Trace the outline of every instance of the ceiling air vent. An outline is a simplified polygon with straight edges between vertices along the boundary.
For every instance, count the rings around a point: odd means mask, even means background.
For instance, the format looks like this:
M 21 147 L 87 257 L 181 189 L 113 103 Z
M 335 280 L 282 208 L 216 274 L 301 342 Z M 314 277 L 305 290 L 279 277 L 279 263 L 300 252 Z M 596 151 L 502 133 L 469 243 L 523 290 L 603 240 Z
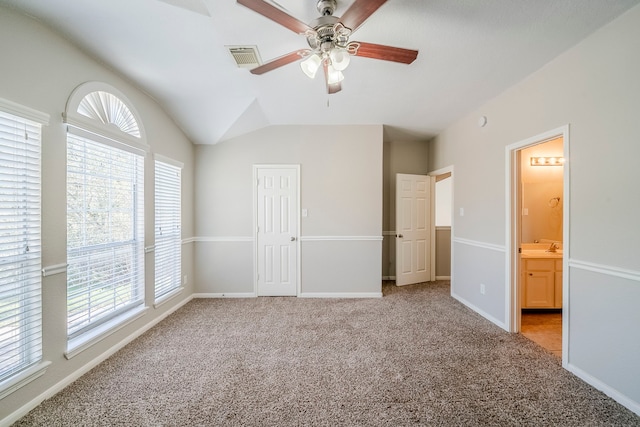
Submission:
M 257 46 L 227 46 L 236 63 L 238 67 L 251 69 L 261 65 L 261 62 Z

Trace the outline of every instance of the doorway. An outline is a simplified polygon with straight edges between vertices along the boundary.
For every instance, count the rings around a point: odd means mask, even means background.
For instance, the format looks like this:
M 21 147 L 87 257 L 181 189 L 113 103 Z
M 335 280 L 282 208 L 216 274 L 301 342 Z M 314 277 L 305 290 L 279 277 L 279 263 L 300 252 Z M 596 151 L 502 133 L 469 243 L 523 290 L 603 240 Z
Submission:
M 255 187 L 255 246 L 255 292 L 257 296 L 297 296 L 299 291 L 299 165 L 255 165 L 254 169 Z
M 510 331 L 521 333 L 557 355 L 562 355 L 564 365 L 566 357 L 568 301 L 566 297 L 568 246 L 568 167 L 568 127 L 563 127 L 512 145 L 507 147 L 508 165 L 508 217 L 509 223 L 507 231 L 508 281 L 508 309 L 510 313 Z
M 451 280 L 451 242 L 452 238 L 453 184 L 453 165 L 430 173 L 433 185 L 433 201 L 432 242 L 432 276 L 433 280 Z

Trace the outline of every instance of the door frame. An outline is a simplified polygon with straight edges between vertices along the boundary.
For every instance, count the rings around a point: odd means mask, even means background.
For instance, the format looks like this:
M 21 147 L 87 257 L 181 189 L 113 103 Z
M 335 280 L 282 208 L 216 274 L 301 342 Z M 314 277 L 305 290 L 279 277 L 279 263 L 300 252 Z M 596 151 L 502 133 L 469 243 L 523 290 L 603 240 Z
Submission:
M 256 298 L 258 295 L 258 203 L 258 170 L 263 169 L 294 169 L 297 187 L 297 202 L 295 208 L 296 213 L 295 216 L 297 222 L 296 251 L 296 297 L 299 297 L 301 293 L 301 271 L 300 267 L 301 251 L 300 239 L 301 233 L 301 194 L 300 171 L 300 164 L 253 164 L 253 171 L 252 185 L 253 213 L 252 217 L 253 221 L 253 293 Z
M 562 365 L 566 368 L 568 361 L 569 321 L 569 273 L 570 243 L 570 149 L 570 128 L 568 124 L 509 145 L 505 149 L 506 212 L 505 249 L 506 256 L 505 271 L 505 311 L 507 315 L 507 331 L 516 333 L 520 331 L 521 307 L 519 281 L 519 233 L 521 225 L 520 213 L 519 188 L 520 182 L 518 158 L 521 150 L 559 137 L 563 137 L 563 153 L 565 160 L 563 168 L 563 293 L 562 324 Z
M 450 165 L 428 173 L 431 178 L 431 241 L 431 273 L 432 277 L 431 281 L 436 281 L 436 228 L 435 219 L 436 199 L 435 188 L 437 176 L 449 173 L 451 174 L 451 195 L 450 199 L 451 221 L 451 231 L 450 235 L 452 241 L 454 234 L 454 221 L 455 215 L 453 215 L 454 209 L 454 166 Z M 449 280 L 451 284 L 453 280 L 453 268 L 451 265 L 450 270 L 450 276 Z M 453 258 L 452 253 L 450 253 L 450 258 L 452 264 L 453 262 Z M 451 252 L 453 251 L 453 245 L 451 245 Z

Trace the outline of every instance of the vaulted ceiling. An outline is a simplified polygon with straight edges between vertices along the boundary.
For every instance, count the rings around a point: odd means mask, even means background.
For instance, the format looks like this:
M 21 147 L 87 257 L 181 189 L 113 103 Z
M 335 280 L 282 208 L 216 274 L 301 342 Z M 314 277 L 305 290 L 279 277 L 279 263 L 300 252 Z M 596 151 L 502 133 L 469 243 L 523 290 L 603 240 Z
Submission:
M 307 46 L 305 38 L 230 0 L 0 0 L 0 5 L 7 5 L 37 18 L 99 60 L 121 73 L 155 98 L 195 143 L 212 144 L 270 125 L 297 124 L 383 124 L 388 139 L 428 139 L 456 120 L 540 68 L 549 61 L 640 1 L 626 0 L 388 0 L 351 37 L 355 40 L 419 50 L 418 58 L 412 65 L 355 57 L 346 71 L 341 93 L 327 95 L 323 78 L 308 79 L 295 62 L 263 75 L 254 75 L 236 65 L 226 46 L 257 45 L 263 62 Z M 270 0 L 271 4 L 306 23 L 318 17 L 315 0 Z M 354 0 L 338 0 L 337 17 L 345 12 Z

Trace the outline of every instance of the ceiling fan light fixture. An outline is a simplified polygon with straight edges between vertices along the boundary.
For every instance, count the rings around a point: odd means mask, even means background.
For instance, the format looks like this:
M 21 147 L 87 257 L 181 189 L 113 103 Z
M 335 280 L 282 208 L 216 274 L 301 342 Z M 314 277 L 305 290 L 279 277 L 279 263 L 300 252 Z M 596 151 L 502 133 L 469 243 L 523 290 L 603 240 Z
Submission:
M 331 64 L 335 70 L 340 71 L 345 70 L 348 66 L 350 62 L 350 55 L 347 49 L 339 47 L 334 47 L 330 52 L 329 56 L 331 60 Z
M 322 62 L 322 60 L 318 54 L 314 53 L 306 59 L 299 64 L 303 72 L 311 79 L 315 78 L 315 76 Z
M 368 17 L 389 0 L 348 0 L 350 4 L 341 17 L 334 16 L 339 0 L 315 0 L 317 8 L 321 16 L 307 24 L 290 15 L 274 0 L 235 0 L 240 4 L 294 32 L 306 37 L 309 48 L 294 51 L 251 69 L 251 73 L 259 75 L 299 60 L 302 71 L 311 79 L 315 78 L 318 70 L 322 65 L 328 95 L 341 91 L 341 82 L 344 78 L 343 72 L 350 64 L 350 55 L 407 64 L 411 64 L 417 57 L 419 51 L 371 43 L 349 41 L 351 34 L 361 26 Z M 161 0 L 165 1 L 188 1 L 186 0 Z

